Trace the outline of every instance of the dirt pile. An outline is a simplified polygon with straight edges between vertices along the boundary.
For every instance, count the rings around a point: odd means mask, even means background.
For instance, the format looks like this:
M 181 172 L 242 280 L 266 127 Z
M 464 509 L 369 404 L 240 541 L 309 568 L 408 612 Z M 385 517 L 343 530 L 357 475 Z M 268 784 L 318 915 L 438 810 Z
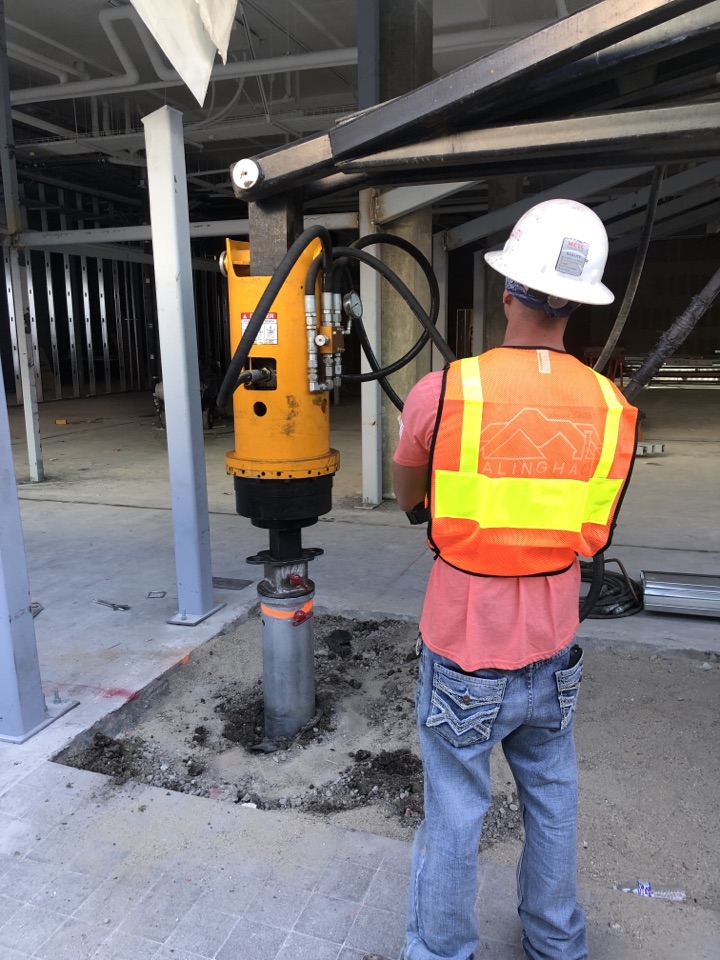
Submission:
M 297 810 L 322 817 L 370 808 L 409 834 L 423 817 L 423 774 L 414 720 L 417 625 L 400 621 L 365 621 L 319 616 L 316 620 L 316 674 L 317 714 L 293 740 L 268 743 L 264 731 L 260 634 L 253 645 L 240 650 L 231 635 L 218 636 L 155 684 L 56 758 L 66 764 L 106 774 L 119 784 L 131 780 L 212 799 L 255 805 L 259 809 Z M 495 798 L 487 819 L 483 846 L 522 836 L 518 800 L 509 783 Z

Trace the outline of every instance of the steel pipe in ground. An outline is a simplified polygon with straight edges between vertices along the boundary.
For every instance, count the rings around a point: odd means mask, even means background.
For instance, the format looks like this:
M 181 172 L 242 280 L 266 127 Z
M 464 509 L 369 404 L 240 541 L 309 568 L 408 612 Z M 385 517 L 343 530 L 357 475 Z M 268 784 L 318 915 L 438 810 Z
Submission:
M 270 596 L 259 591 L 263 632 L 263 684 L 265 719 L 264 724 L 266 740 L 288 739 L 296 735 L 315 716 L 314 633 L 313 604 L 315 584 L 305 579 L 307 590 L 301 596 L 287 597 Z

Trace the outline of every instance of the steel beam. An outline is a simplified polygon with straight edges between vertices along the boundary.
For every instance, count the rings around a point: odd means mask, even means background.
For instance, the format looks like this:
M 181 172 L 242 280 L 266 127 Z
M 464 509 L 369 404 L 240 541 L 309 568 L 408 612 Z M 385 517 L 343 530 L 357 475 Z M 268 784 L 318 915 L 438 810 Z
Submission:
M 688 211 L 654 225 L 653 230 L 653 240 L 683 232 L 689 228 L 696 227 L 713 219 L 720 216 L 720 201 Z M 640 229 L 610 241 L 610 254 L 616 254 L 636 247 L 639 239 Z
M 493 211 L 446 232 L 446 249 L 456 249 L 469 243 L 491 235 L 515 224 L 521 215 L 537 203 L 554 198 L 580 199 L 599 190 L 603 190 L 642 175 L 650 171 L 651 167 L 635 167 L 603 171 L 596 171 L 580 176 L 498 210 Z
M 397 218 L 423 208 L 461 191 L 472 187 L 478 181 L 461 181 L 456 183 L 446 183 L 424 186 L 395 187 L 378 193 L 376 197 L 374 221 L 378 226 L 388 223 Z
M 446 176 L 450 170 L 461 176 L 471 170 L 477 175 L 486 176 L 511 163 L 514 172 L 536 171 L 540 169 L 565 169 L 569 166 L 579 167 L 584 159 L 592 160 L 594 167 L 616 165 L 620 162 L 628 163 L 685 161 L 717 156 L 720 149 L 720 111 L 716 102 L 670 107 L 577 117 L 569 119 L 465 131 L 405 147 L 396 148 L 339 163 L 341 169 L 371 171 L 376 177 L 395 172 L 412 181 L 422 179 L 429 171 Z
M 327 133 L 255 157 L 262 175 L 251 190 L 237 192 L 243 199 L 258 199 L 318 178 L 329 172 L 339 159 L 362 155 L 372 148 L 379 150 L 390 143 L 413 143 L 442 127 L 446 129 L 458 124 L 481 123 L 484 115 L 505 105 L 511 92 L 521 100 L 531 85 L 550 73 L 673 18 L 707 5 L 707 0 L 635 0 L 631 5 L 624 0 L 601 1 L 403 96 L 360 113 L 339 123 Z M 624 56 L 633 57 L 632 48 Z

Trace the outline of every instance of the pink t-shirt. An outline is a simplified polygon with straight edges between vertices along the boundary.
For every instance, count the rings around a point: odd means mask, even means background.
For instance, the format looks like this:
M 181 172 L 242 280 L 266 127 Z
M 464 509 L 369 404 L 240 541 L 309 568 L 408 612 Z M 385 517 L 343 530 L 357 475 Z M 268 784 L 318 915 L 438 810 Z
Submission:
M 420 622 L 423 641 L 436 653 L 450 659 L 466 671 L 490 668 L 513 670 L 552 656 L 571 642 L 578 627 L 580 571 L 577 561 L 568 571 L 550 576 L 518 577 L 513 578 L 477 576 L 459 571 L 438 558 L 432 565 Z M 421 379 L 410 391 L 402 414 L 399 443 L 394 455 L 396 464 L 417 467 L 429 463 L 429 451 L 439 403 L 443 373 L 433 372 Z

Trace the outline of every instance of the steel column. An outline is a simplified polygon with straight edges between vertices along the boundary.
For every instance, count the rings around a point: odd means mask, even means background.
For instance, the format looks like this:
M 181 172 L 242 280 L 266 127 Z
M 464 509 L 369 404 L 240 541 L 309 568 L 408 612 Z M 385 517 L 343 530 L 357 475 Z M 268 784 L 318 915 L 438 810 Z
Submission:
M 361 384 L 361 447 L 362 469 L 362 500 L 364 506 L 378 506 L 382 501 L 382 464 L 381 393 L 378 381 L 374 380 Z M 377 357 L 380 353 L 380 311 L 381 307 L 380 276 L 373 268 L 361 263 L 360 268 L 360 293 L 363 306 L 363 321 L 371 348 Z M 360 236 L 365 236 L 376 230 L 371 218 L 375 191 L 365 190 L 359 193 L 359 212 Z M 368 373 L 371 369 L 363 351 L 361 355 L 361 373 Z M 368 247 L 367 251 L 377 256 L 377 248 Z
M 120 392 L 125 392 L 127 388 L 125 365 L 125 342 L 123 324 L 123 316 L 121 304 L 118 262 L 114 260 L 112 262 L 112 277 L 114 304 L 115 324 L 116 341 L 118 358 L 118 368 L 120 388 Z
M 64 276 L 68 331 L 73 385 L 73 397 L 80 398 L 80 384 L 81 374 L 84 383 L 83 369 L 78 355 L 74 308 L 73 288 L 72 265 L 68 254 L 63 253 L 63 272 Z M 64 190 L 58 189 L 58 203 L 62 210 L 64 204 Z M 62 229 L 66 229 L 67 219 L 64 213 L 59 216 Z
M 91 312 L 88 271 L 88 259 L 85 255 L 81 255 L 80 260 L 82 287 L 82 296 L 88 377 L 87 388 L 87 395 L 92 396 L 96 395 L 96 383 L 94 353 L 93 336 L 91 320 Z M 82 196 L 78 193 L 76 197 L 76 203 L 78 210 L 82 211 L 83 207 Z M 82 228 L 84 224 L 83 220 L 78 220 L 78 227 Z
M 44 251 L 45 282 L 47 298 L 51 346 L 55 399 L 62 399 L 62 387 L 57 336 L 57 327 L 55 311 L 54 293 L 52 273 L 52 261 L 50 252 Z M 48 224 L 47 210 L 41 205 L 40 215 L 42 231 L 47 230 Z M 40 201 L 44 203 L 45 199 L 45 185 L 41 183 L 38 186 L 38 193 Z
M 47 714 L 41 683 L 36 641 L 31 607 L 27 565 L 17 493 L 6 404 L 4 394 L 0 402 L 0 740 L 21 743 L 52 720 Z M 0 22 L 3 17 L 3 0 L 0 0 Z
M 448 298 L 448 252 L 445 241 L 446 232 L 440 232 L 433 235 L 432 248 L 432 266 L 438 281 L 440 300 L 438 317 L 436 326 L 438 331 L 447 342 L 448 334 L 448 316 L 447 312 Z M 434 344 L 431 345 L 432 357 L 431 364 L 433 370 L 442 370 L 446 363 L 445 359 Z
M 163 107 L 144 118 L 147 155 L 149 194 L 155 268 L 155 283 L 160 334 L 174 530 L 179 609 L 171 623 L 195 625 L 225 606 L 213 603 L 209 518 L 192 282 L 188 203 L 181 113 L 171 108 Z

